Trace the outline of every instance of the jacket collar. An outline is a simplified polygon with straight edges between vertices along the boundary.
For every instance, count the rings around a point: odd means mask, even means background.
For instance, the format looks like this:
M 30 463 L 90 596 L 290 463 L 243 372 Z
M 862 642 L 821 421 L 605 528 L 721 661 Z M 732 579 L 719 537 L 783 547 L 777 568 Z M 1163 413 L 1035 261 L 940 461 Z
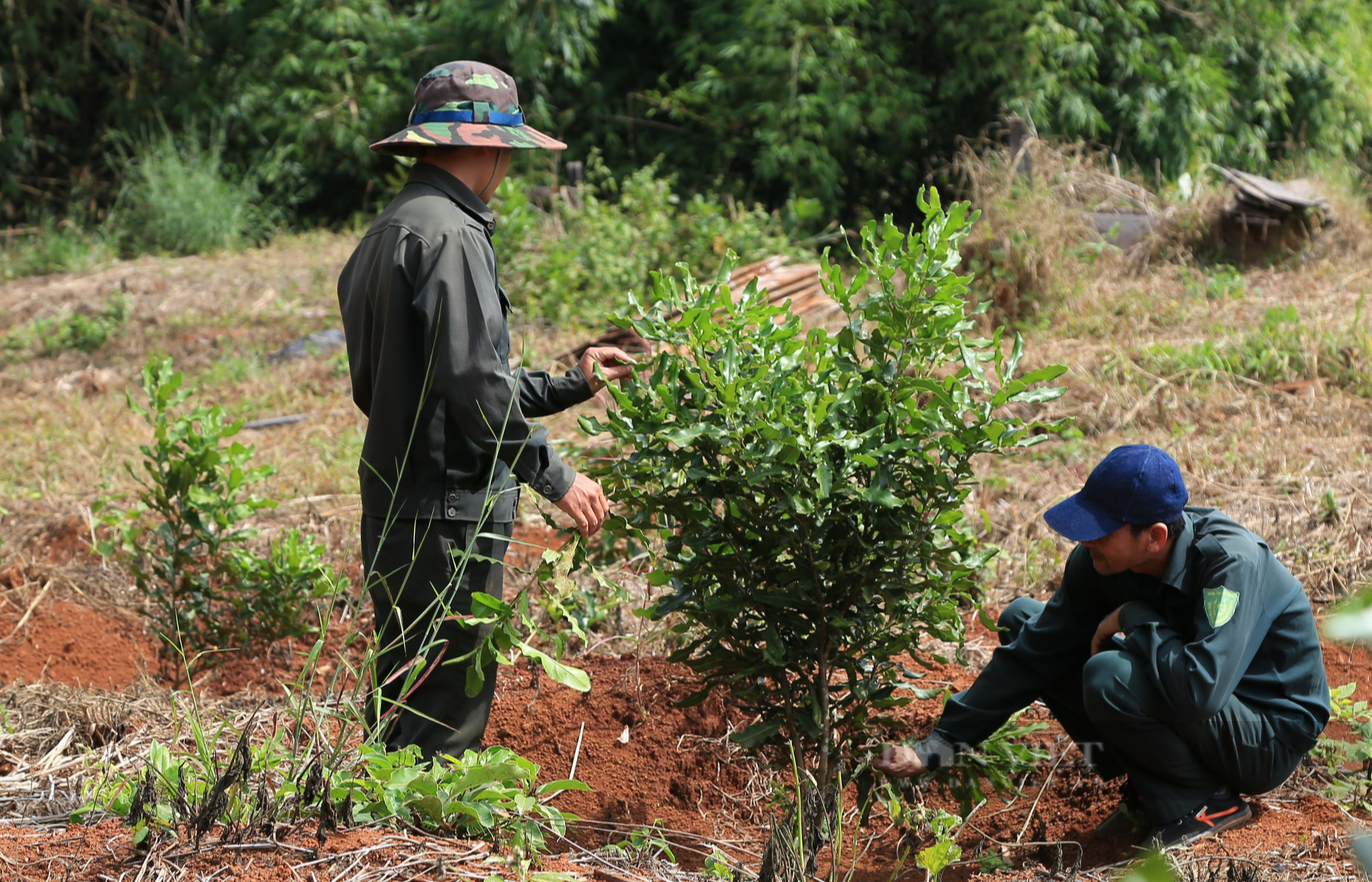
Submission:
M 1195 532 L 1190 513 L 1183 513 L 1184 525 L 1177 539 L 1169 562 L 1160 579 L 1161 583 L 1182 591 L 1189 556 L 1189 552 L 1195 538 Z
M 466 185 L 462 181 L 443 169 L 431 163 L 419 161 L 409 171 L 408 182 L 425 184 L 441 191 L 461 208 L 490 230 L 494 225 L 494 214 L 490 207 L 485 203 Z

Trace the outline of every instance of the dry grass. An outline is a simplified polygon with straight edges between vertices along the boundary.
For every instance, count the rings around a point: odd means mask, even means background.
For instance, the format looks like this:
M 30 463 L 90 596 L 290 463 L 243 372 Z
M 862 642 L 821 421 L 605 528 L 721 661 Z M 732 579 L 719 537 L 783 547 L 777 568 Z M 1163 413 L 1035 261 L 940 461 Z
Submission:
M 1210 184 L 1191 202 L 1172 204 L 1134 196 L 1131 184 L 1104 182 L 1099 161 L 1035 144 L 1035 187 L 1006 180 L 1007 156 L 964 160 L 964 168 L 988 201 L 983 221 L 992 242 L 1016 234 L 1037 246 L 1036 277 L 1048 280 L 1054 297 L 1038 301 L 1038 318 L 1024 329 L 1030 362 L 1067 364 L 1066 396 L 1042 409 L 1047 415 L 1071 417 L 1078 437 L 1046 444 L 1008 461 L 989 463 L 975 503 L 992 519 L 989 538 L 1006 549 L 991 580 L 993 599 L 1006 599 L 1021 590 L 1048 591 L 1069 548 L 1054 537 L 1039 518 L 1045 508 L 1077 489 L 1092 465 L 1117 443 L 1148 442 L 1170 450 L 1183 467 L 1193 504 L 1219 507 L 1263 536 L 1321 604 L 1368 580 L 1372 567 L 1365 544 L 1372 541 L 1372 438 L 1372 403 L 1356 385 L 1342 386 L 1318 375 L 1306 382 L 1277 383 L 1202 367 L 1160 374 L 1148 368 L 1159 346 L 1188 352 L 1205 343 L 1234 346 L 1256 338 L 1269 311 L 1295 307 L 1299 325 L 1283 326 L 1274 345 L 1305 354 L 1313 364 L 1331 349 L 1346 349 L 1351 371 L 1367 374 L 1371 322 L 1361 305 L 1372 288 L 1372 223 L 1365 198 L 1337 168 L 1316 176 L 1333 207 L 1335 221 L 1300 252 L 1273 254 L 1268 264 L 1235 270 L 1210 264 L 1208 224 L 1226 197 Z M 1126 196 L 1155 214 L 1159 233 L 1132 253 L 1082 261 L 1080 210 Z M 1205 283 L 1221 273 L 1240 280 L 1228 287 Z

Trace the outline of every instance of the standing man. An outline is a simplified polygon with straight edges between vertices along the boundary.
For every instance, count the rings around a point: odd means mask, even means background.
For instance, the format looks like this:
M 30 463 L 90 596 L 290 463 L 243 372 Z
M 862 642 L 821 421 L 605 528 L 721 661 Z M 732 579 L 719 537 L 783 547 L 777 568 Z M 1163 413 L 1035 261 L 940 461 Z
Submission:
M 376 152 L 418 158 L 403 189 L 367 231 L 340 275 L 338 287 L 355 403 L 369 418 L 360 464 L 363 557 L 367 584 L 374 606 L 377 662 L 367 716 L 376 736 L 392 749 L 416 743 L 426 758 L 480 748 L 495 688 L 495 665 L 488 666 L 480 694 L 467 696 L 468 664 L 454 662 L 477 646 L 483 632 L 454 620 L 470 613 L 473 591 L 502 596 L 502 570 L 522 481 L 570 515 L 584 537 L 597 532 L 609 511 L 600 485 L 563 464 L 543 430 L 527 422 L 589 399 L 606 381 L 628 377 L 633 359 L 615 347 L 592 348 L 563 376 L 509 369 L 509 299 L 499 283 L 491 237 L 496 225 L 488 203 L 509 168 L 513 148 L 565 149 L 565 145 L 524 124 L 514 81 L 507 73 L 486 64 L 460 60 L 435 67 L 419 80 L 408 127 L 370 147 Z
M 911 777 L 950 763 L 957 753 L 981 742 L 1018 711 L 1040 698 L 1104 779 L 1128 775 L 1121 805 L 1096 828 L 1110 834 L 1147 822 L 1155 847 L 1178 846 L 1249 821 L 1252 812 L 1240 793 L 1263 793 L 1281 784 L 1315 743 L 1330 716 L 1329 695 L 1313 613 L 1303 588 L 1258 537 L 1214 509 L 1184 507 L 1189 497 L 1176 462 L 1162 450 L 1144 444 L 1117 447 L 1091 472 L 1082 490 L 1044 513 L 1050 528 L 1079 543 L 1069 557 L 1059 588 L 1047 604 L 1028 598 L 1015 599 L 1000 615 L 1001 645 L 971 687 L 951 697 L 931 735 L 911 747 L 887 746 L 874 766 L 891 777 Z

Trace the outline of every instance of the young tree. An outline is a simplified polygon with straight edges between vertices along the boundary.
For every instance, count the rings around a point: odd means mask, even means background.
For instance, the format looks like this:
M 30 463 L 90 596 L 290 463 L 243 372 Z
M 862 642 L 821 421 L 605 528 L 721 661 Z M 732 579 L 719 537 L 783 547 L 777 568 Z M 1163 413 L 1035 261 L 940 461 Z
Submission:
M 889 219 L 863 228 L 856 273 L 845 283 L 826 253 L 821 272 L 824 287 L 848 318 L 838 333 L 810 329 L 751 285 L 737 304 L 722 279 L 706 284 L 657 275 L 650 309 L 630 297 L 641 317 L 622 322 L 659 347 L 644 371 L 613 392 L 617 405 L 602 420 L 585 419 L 587 431 L 607 433 L 634 452 L 603 464 L 597 476 L 625 510 L 630 531 L 658 536 L 662 550 L 652 580 L 672 588 L 653 614 L 680 613 L 683 644 L 673 657 L 703 674 L 697 701 L 714 688 L 727 688 L 735 704 L 760 720 L 734 737 L 789 769 L 793 761 L 823 789 L 842 776 L 870 785 L 873 776 L 859 749 L 884 711 L 903 704 L 903 656 L 927 661 L 926 638 L 961 639 L 960 607 L 971 600 L 978 571 L 993 552 L 977 548 L 962 507 L 974 483 L 973 459 L 1043 441 L 1046 424 L 1019 416 L 1025 406 L 1055 398 L 1061 391 L 1041 385 L 1066 370 L 1058 365 L 1021 374 L 1022 340 L 972 339 L 957 246 L 977 217 L 964 202 L 942 209 L 936 190 L 921 195 L 922 228 L 902 230 Z

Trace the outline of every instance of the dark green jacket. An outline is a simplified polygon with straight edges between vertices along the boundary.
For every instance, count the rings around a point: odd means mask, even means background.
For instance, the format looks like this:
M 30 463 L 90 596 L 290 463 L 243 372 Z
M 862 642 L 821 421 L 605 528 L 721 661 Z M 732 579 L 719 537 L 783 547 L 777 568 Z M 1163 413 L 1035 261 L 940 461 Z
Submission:
M 1101 620 L 1118 607 L 1127 651 L 1146 661 L 1150 679 L 1168 701 L 1175 720 L 1203 720 L 1215 714 L 1234 696 L 1273 722 L 1280 740 L 1293 751 L 1304 752 L 1314 745 L 1330 714 L 1329 693 L 1314 616 L 1303 588 L 1260 538 L 1216 510 L 1192 507 L 1185 510 L 1185 524 L 1162 579 L 1129 572 L 1108 576 L 1097 575 L 1086 549 L 1079 545 L 1068 558 L 1060 587 L 1036 619 L 1027 623 L 1014 643 L 999 648 L 972 686 L 950 698 L 932 736 L 916 747 L 922 757 L 939 754 L 936 764 L 947 759 L 955 745 L 977 745 L 1017 712 L 1039 698 L 1045 684 L 1068 681 L 1089 659 L 1091 640 Z
M 550 414 L 590 398 L 590 389 L 579 367 L 563 376 L 509 369 L 508 299 L 499 283 L 491 236 L 495 226 L 491 210 L 463 183 L 442 169 L 420 162 L 411 170 L 407 184 L 369 229 L 342 271 L 338 286 L 355 402 L 369 418 L 359 471 L 363 511 L 368 516 L 475 521 L 485 516 L 500 522 L 513 520 L 518 487 L 511 474 L 554 502 L 567 493 L 576 474 L 554 452 L 543 428 L 531 425 L 527 418 Z

